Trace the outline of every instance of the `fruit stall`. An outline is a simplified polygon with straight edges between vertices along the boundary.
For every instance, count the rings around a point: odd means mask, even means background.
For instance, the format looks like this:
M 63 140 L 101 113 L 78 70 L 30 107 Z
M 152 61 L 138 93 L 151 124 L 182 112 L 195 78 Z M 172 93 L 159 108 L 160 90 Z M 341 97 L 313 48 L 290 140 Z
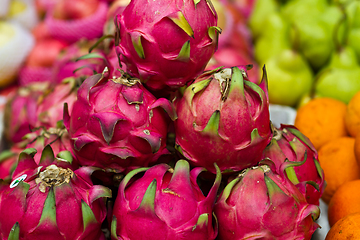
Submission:
M 65 239 L 94 240 L 151 240 L 170 239 L 223 240 L 242 239 L 311 240 L 360 239 L 360 0 L 35 0 L 0 0 L 0 240 Z

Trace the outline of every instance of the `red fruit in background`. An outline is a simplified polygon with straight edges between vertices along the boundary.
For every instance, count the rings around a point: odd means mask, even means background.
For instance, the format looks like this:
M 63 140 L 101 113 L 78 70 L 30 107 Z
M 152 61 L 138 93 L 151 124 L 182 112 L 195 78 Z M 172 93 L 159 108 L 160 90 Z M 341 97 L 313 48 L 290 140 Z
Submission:
M 26 60 L 25 65 L 35 67 L 52 67 L 53 64 L 56 59 L 60 53 L 67 45 L 68 44 L 63 41 L 55 39 L 44 39 L 36 43 L 34 47 L 29 54 Z
M 47 27 L 46 23 L 44 21 L 40 21 L 31 31 L 33 35 L 34 36 L 36 41 L 39 41 L 48 38 L 52 38 L 48 28 Z
M 89 16 L 93 14 L 97 9 L 99 4 L 99 0 L 60 0 L 55 6 L 53 10 L 53 17 L 56 19 L 68 20 L 73 19 L 81 19 Z

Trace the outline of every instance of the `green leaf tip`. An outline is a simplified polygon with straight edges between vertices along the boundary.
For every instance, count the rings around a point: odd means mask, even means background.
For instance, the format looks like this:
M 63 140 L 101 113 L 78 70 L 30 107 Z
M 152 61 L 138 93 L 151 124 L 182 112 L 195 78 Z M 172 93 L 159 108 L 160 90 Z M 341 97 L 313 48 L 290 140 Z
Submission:
M 41 217 L 39 223 L 37 227 L 38 227 L 43 224 L 47 224 L 46 222 L 50 223 L 53 226 L 57 226 L 56 219 L 56 206 L 55 195 L 53 187 L 50 187 L 50 189 L 46 198 L 43 209 Z
M 143 47 L 141 42 L 142 38 L 141 34 L 137 33 L 138 34 L 135 33 L 131 34 L 131 37 L 134 48 L 139 57 L 139 58 L 144 59 L 145 59 L 145 55 Z
M 264 174 L 264 178 L 266 186 L 268 190 L 268 193 L 271 200 L 275 194 L 276 193 L 281 193 L 285 194 L 279 186 L 269 177 L 265 175 Z
M 20 232 L 20 227 L 18 222 L 16 222 L 11 229 L 8 237 L 8 240 L 19 240 Z
M 193 38 L 194 38 L 194 32 L 190 25 L 181 11 L 176 12 L 168 16 L 170 19 L 184 31 L 188 34 L 187 35 Z
M 220 27 L 215 26 L 211 26 L 210 28 L 209 26 L 208 33 L 209 37 L 213 40 L 211 41 L 215 41 L 218 42 L 219 34 L 221 34 L 222 30 Z
M 197 228 L 204 228 L 208 225 L 209 219 L 209 214 L 207 213 L 203 213 L 205 214 L 201 214 L 198 219 L 196 225 L 195 224 L 192 230 L 193 231 Z
M 84 231 L 88 228 L 90 224 L 95 223 L 97 223 L 97 220 L 92 210 L 88 204 L 82 200 L 81 201 L 81 207 L 83 219 L 83 223 Z
M 146 214 L 155 214 L 155 196 L 156 194 L 157 182 L 155 178 L 149 185 L 145 193 L 138 209 L 136 210 L 138 211 L 142 211 Z
M 208 134 L 214 135 L 218 135 L 218 133 L 220 122 L 220 112 L 221 111 L 217 110 L 215 111 L 214 111 L 209 120 L 207 124 L 203 130 L 202 132 Z
M 179 53 L 179 54 L 176 59 L 183 62 L 188 62 L 190 59 L 190 41 L 186 41 L 183 45 Z
M 114 239 L 118 239 L 116 229 L 117 231 L 117 219 L 115 215 L 114 214 L 111 224 L 111 238 Z

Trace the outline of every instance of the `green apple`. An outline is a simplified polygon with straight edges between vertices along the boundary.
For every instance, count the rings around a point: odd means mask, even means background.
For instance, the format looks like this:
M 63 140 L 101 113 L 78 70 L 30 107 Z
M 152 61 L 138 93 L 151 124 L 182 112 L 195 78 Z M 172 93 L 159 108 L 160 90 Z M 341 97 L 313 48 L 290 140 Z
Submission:
M 267 16 L 274 12 L 278 10 L 279 6 L 278 2 L 275 0 L 257 0 L 255 3 L 252 13 L 248 21 L 248 25 L 251 31 L 253 36 L 255 39 L 262 35 L 262 34 L 264 30 L 264 24 L 266 21 Z
M 358 68 L 359 66 L 356 54 L 354 50 L 351 46 L 346 46 L 342 47 L 336 51 L 334 51 L 331 57 L 331 59 L 329 63 L 325 68 L 326 69 L 332 68 L 351 69 Z
M 347 44 L 352 47 L 355 52 L 357 56 L 358 61 L 360 64 L 360 28 L 353 28 L 352 30 L 351 28 L 347 37 Z
M 294 20 L 293 26 L 292 37 L 292 42 L 297 42 L 297 46 L 298 50 L 302 53 L 307 60 L 314 69 L 319 69 L 327 63 L 334 48 L 332 36 L 332 31 L 317 17 L 311 15 L 304 19 L 298 19 Z
M 289 22 L 294 22 L 295 20 L 308 18 L 310 16 L 318 16 L 325 12 L 326 8 L 329 6 L 328 1 L 329 0 L 291 0 L 282 6 L 281 11 L 284 16 L 288 19 Z
M 313 73 L 309 65 L 302 55 L 293 50 L 288 49 L 283 51 L 279 54 L 271 58 L 266 61 L 266 66 L 268 77 L 268 81 L 269 97 L 270 103 L 290 106 L 295 107 L 298 103 L 302 96 L 310 92 L 313 82 Z
M 344 6 L 346 6 L 345 10 L 347 18 L 348 16 L 349 26 L 352 28 L 360 28 L 360 2 L 358 1 L 351 1 Z
M 316 84 L 315 89 L 315 95 L 322 97 L 330 97 L 342 101 L 347 104 L 351 99 L 360 89 L 360 83 L 359 79 L 360 73 L 360 68 L 350 69 L 345 69 L 335 68 L 337 69 L 332 69 L 319 77 Z
M 281 14 L 276 12 L 269 15 L 266 22 L 263 27 L 264 31 L 262 35 L 254 44 L 254 55 L 257 62 L 262 65 L 270 58 L 277 55 L 281 52 L 286 49 L 291 49 L 290 38 L 290 27 L 287 21 L 283 18 Z
M 332 54 L 331 60 L 329 65 L 319 72 L 316 78 L 317 80 L 315 86 L 315 95 L 323 97 L 330 97 L 342 101 L 347 104 L 356 92 L 360 91 L 360 83 L 359 79 L 360 73 L 360 67 L 357 61 L 356 55 L 353 49 L 349 46 L 345 46 Z

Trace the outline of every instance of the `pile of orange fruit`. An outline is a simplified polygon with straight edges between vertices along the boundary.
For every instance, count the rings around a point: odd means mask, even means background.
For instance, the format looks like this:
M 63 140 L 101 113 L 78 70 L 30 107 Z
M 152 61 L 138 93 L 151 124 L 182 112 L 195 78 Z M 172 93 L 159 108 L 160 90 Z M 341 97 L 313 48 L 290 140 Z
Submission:
M 294 125 L 311 140 L 318 152 L 318 156 L 320 164 L 324 171 L 326 186 L 322 199 L 328 206 L 328 220 L 331 228 L 326 237 L 326 240 L 342 239 L 360 239 L 360 91 L 352 97 L 348 104 L 331 98 L 315 98 L 303 105 L 298 110 Z

